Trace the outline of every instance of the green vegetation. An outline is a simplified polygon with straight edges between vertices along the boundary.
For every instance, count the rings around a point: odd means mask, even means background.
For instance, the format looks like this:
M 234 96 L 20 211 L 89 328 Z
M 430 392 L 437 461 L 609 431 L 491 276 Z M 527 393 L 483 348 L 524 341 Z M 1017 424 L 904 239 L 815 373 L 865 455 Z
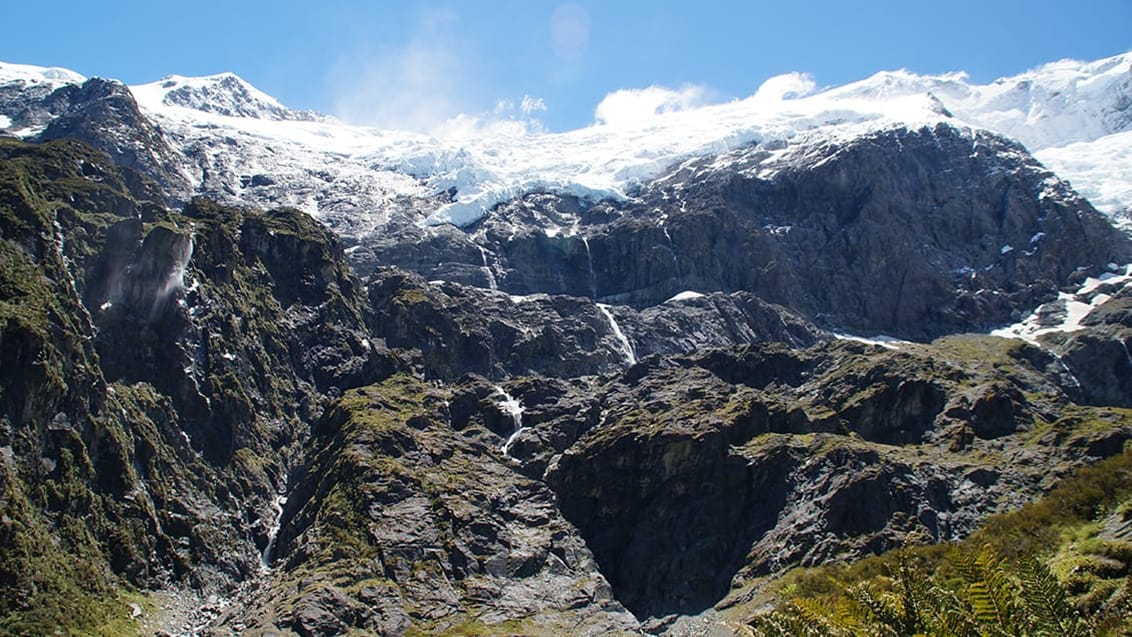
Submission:
M 139 630 L 124 599 L 147 605 L 137 592 L 192 572 L 196 563 L 224 555 L 243 568 L 250 544 L 224 517 L 203 514 L 196 502 L 224 503 L 234 496 L 247 504 L 273 493 L 283 476 L 282 457 L 293 452 L 302 430 L 295 405 L 307 399 L 292 373 L 303 350 L 302 336 L 291 336 L 275 290 L 285 281 L 307 283 L 306 266 L 318 276 L 351 281 L 343 265 L 333 259 L 333 239 L 309 217 L 296 211 L 249 212 L 196 201 L 183 216 L 165 210 L 155 184 L 112 164 L 106 156 L 72 140 L 30 145 L 2 137 L 0 149 L 0 430 L 11 432 L 5 457 L 0 455 L 0 634 L 128 634 Z M 107 298 L 122 273 L 137 261 L 149 237 L 156 278 L 170 247 L 188 237 L 195 243 L 189 273 L 208 302 L 187 327 L 184 316 L 157 322 L 150 310 Z M 209 358 L 201 365 L 199 381 L 187 378 L 178 339 L 195 329 L 208 339 Z M 242 225 L 300 243 L 303 259 L 293 259 L 296 244 L 241 245 Z M 336 291 L 325 317 L 349 315 L 357 326 L 362 322 L 352 302 Z M 203 393 L 184 391 L 191 381 Z M 144 280 L 135 287 L 164 283 Z
M 966 541 L 950 545 L 912 545 L 854 563 L 794 571 L 775 584 L 778 597 L 786 600 L 772 612 L 756 616 L 750 624 L 756 635 L 1048 635 L 1125 634 L 1132 629 L 1132 539 L 1126 531 L 1132 522 L 1132 449 L 1124 453 L 1077 472 L 1043 498 L 1015 512 L 992 517 Z M 1126 529 L 1123 534 L 1107 532 L 1109 527 Z
M 424 408 L 429 389 L 423 382 L 406 375 L 397 375 L 380 384 L 350 390 L 343 395 L 316 425 L 312 442 L 319 450 L 307 474 L 309 481 L 296 489 L 301 492 L 311 490 L 311 500 L 299 513 L 304 536 L 311 539 L 301 549 L 304 559 L 293 567 L 272 587 L 276 593 L 275 610 L 284 615 L 291 613 L 305 598 L 321 588 L 332 587 L 355 593 L 368 582 L 397 593 L 397 585 L 382 575 L 381 557 L 370 536 L 371 506 L 402 482 L 419 480 L 400 461 L 402 446 L 413 444 L 408 422 Z
M 832 602 L 801 598 L 793 600 L 786 608 L 756 617 L 752 622 L 755 633 L 765 635 L 890 635 L 899 636 L 930 635 L 963 637 L 989 635 L 1041 635 L 1070 637 L 1092 635 L 1096 626 L 1069 603 L 1064 587 L 1042 563 L 1027 559 L 1011 570 L 986 547 L 980 553 L 952 560 L 961 577 L 948 579 L 930 577 L 901 560 L 899 572 L 891 577 L 880 577 L 852 586 Z
M 531 622 L 523 620 L 514 620 L 493 624 L 487 624 L 478 620 L 464 619 L 455 621 L 448 619 L 439 621 L 427 622 L 420 626 L 414 627 L 405 633 L 406 637 L 421 637 L 440 634 L 456 637 L 502 636 L 525 635 L 553 635 L 562 634 L 556 631 L 538 630 Z
M 1090 437 L 1100 433 L 1116 431 L 1122 428 L 1132 427 L 1132 409 L 1116 407 L 1088 407 L 1071 404 L 1067 404 L 1059 408 L 1057 418 L 1051 422 L 1046 422 L 1039 419 L 1026 438 L 1030 444 L 1055 445 L 1062 447 L 1086 444 Z

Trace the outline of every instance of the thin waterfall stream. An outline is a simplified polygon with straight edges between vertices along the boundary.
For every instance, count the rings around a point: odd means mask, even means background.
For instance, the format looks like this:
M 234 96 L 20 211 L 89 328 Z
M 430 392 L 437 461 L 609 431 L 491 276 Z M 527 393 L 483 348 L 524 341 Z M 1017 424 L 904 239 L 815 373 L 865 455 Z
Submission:
M 515 398 L 508 393 L 501 387 L 497 385 L 494 388 L 497 394 L 503 398 L 497 403 L 502 412 L 511 417 L 513 428 L 512 433 L 508 436 L 505 442 L 501 447 L 501 451 L 505 456 L 509 456 L 511 447 L 519 435 L 524 429 L 522 422 L 522 418 L 523 408 L 519 400 Z
M 630 365 L 636 364 L 637 360 L 634 349 L 631 343 L 620 327 L 610 310 L 608 305 L 599 303 L 596 305 L 607 321 L 613 333 L 620 345 L 626 361 Z

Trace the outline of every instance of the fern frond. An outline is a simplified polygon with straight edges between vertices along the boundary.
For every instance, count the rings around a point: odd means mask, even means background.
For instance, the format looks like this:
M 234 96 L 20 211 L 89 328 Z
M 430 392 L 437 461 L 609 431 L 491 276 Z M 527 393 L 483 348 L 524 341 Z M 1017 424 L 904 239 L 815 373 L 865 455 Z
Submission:
M 848 637 L 852 632 L 842 630 L 832 623 L 821 605 L 814 600 L 796 599 L 786 604 L 784 608 L 755 616 L 750 621 L 750 627 L 755 635 L 770 637 Z
M 989 545 L 985 545 L 977 555 L 960 560 L 960 572 L 967 581 L 967 596 L 975 619 L 983 626 L 983 630 L 1006 635 L 1019 635 L 1022 631 L 1015 624 L 1016 614 L 1014 601 L 1018 592 L 1001 563 L 995 556 Z
M 1032 558 L 1026 558 L 1020 562 L 1019 575 L 1022 585 L 1021 597 L 1026 615 L 1029 619 L 1030 634 L 1038 636 L 1081 637 L 1091 634 L 1091 629 L 1075 611 L 1069 602 L 1065 589 L 1045 564 Z
M 922 575 L 911 568 L 908 563 L 906 552 L 902 548 L 899 558 L 901 596 L 900 600 L 902 613 L 900 629 L 900 635 L 915 635 L 921 633 L 924 627 L 922 619 L 922 607 L 926 593 L 926 588 Z
M 849 598 L 864 610 L 863 625 L 870 629 L 872 634 L 902 636 L 901 629 L 904 623 L 902 615 L 898 605 L 889 596 L 875 593 L 863 582 L 862 584 L 852 587 L 847 592 Z
M 855 618 L 851 614 L 846 612 L 842 604 L 837 605 L 831 610 L 827 605 L 816 599 L 801 598 L 792 600 L 791 605 L 797 614 L 806 621 L 807 625 L 818 631 L 814 634 L 831 635 L 852 634 L 853 622 Z M 846 627 L 850 630 L 842 630 Z
M 969 608 L 951 591 L 937 585 L 925 586 L 919 594 L 920 604 L 920 617 L 922 629 L 926 634 L 941 637 L 981 637 L 978 625 L 974 619 Z

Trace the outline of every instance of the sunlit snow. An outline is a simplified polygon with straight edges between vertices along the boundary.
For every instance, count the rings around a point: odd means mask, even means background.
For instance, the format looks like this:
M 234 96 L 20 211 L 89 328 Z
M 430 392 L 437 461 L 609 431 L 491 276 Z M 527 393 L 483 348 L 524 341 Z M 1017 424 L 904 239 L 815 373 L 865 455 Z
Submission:
M 1117 290 L 1132 285 L 1132 264 L 1120 266 L 1110 263 L 1109 271 L 1097 277 L 1089 277 L 1074 293 L 1060 292 L 1057 299 L 1039 306 L 1034 312 L 1018 323 L 994 330 L 990 333 L 996 336 L 1022 339 L 1034 344 L 1039 344 L 1039 337 L 1045 334 L 1074 332 L 1085 328 L 1082 322 L 1093 310 L 1111 299 L 1112 295 L 1101 291 L 1103 285 L 1105 289 Z
M 883 347 L 892 350 L 899 350 L 903 346 L 909 344 L 909 341 L 902 340 L 897 338 L 886 335 L 879 335 L 871 337 L 866 337 L 845 333 L 833 333 L 834 337 L 840 340 L 845 340 Z
M 1132 207 L 1132 116 L 1127 108 L 1132 62 L 1132 53 L 1093 62 L 1060 61 L 985 85 L 971 84 L 964 73 L 925 76 L 890 70 L 842 87 L 818 89 L 810 76 L 794 73 L 771 78 L 748 98 L 704 106 L 704 92 L 695 86 L 675 90 L 656 87 L 613 92 L 596 107 L 594 125 L 563 133 L 546 133 L 517 121 L 487 122 L 461 116 L 433 135 L 353 126 L 325 116 L 292 111 L 231 73 L 195 78 L 175 76 L 131 88 L 141 107 L 180 148 L 193 149 L 196 163 L 185 167 L 188 182 L 258 205 L 295 205 L 318 217 L 334 215 L 360 234 L 384 221 L 386 205 L 400 198 L 428 199 L 429 204 L 413 206 L 422 225 L 471 224 L 497 203 L 537 190 L 576 195 L 590 199 L 631 197 L 634 188 L 687 159 L 716 155 L 752 144 L 776 152 L 852 138 L 895 126 L 917 127 L 943 121 L 1000 132 L 1015 137 L 1101 209 L 1115 216 Z M 16 81 L 58 84 L 82 82 L 82 76 L 63 70 L 0 63 L 0 84 Z M 280 182 L 276 187 L 249 179 L 262 174 Z M 437 195 L 453 191 L 452 201 Z
M 696 291 L 685 290 L 674 295 L 664 302 L 677 302 L 699 298 L 706 296 L 704 294 Z
M 52 87 L 63 86 L 69 84 L 78 84 L 84 82 L 86 78 L 79 74 L 69 70 L 56 67 L 46 67 L 0 62 L 0 85 L 18 81 L 30 84 L 45 84 Z

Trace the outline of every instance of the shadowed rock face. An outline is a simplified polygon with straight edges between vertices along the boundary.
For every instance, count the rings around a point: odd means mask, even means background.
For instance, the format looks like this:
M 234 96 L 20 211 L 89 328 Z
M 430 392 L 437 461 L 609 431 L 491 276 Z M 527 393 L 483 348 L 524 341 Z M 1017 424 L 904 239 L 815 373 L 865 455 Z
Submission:
M 548 478 L 558 494 L 562 513 L 579 526 L 620 601 L 639 617 L 698 613 L 722 599 L 730 588 L 732 576 L 745 564 L 748 546 L 773 527 L 777 515 L 785 506 L 788 457 L 768 457 L 757 467 L 729 451 L 725 433 L 714 431 L 690 436 L 686 432 L 628 435 L 603 443 L 584 444 L 586 450 L 566 451 Z
M 1119 287 L 1102 285 L 1094 293 L 1112 297 L 1100 303 L 1082 320 L 1083 330 L 1044 338 L 1043 342 L 1061 355 L 1064 363 L 1076 376 L 1081 400 L 1090 404 L 1132 407 L 1132 284 L 1126 284 Z
M 142 589 L 174 586 L 235 596 L 214 629 L 334 635 L 346 630 L 535 634 L 607 634 L 664 628 L 665 618 L 735 602 L 754 579 L 799 565 L 848 559 L 896 546 L 912 528 L 940 541 L 966 536 L 988 514 L 1023 504 L 1074 466 L 1119 451 L 1132 434 L 1131 364 L 1127 289 L 1108 288 L 1078 332 L 1041 339 L 1042 348 L 991 337 L 955 336 L 890 349 L 836 340 L 819 325 L 923 338 L 1015 318 L 1108 261 L 1129 261 L 1128 242 L 1018 147 L 1000 138 L 941 126 L 777 153 L 754 146 L 717 162 L 689 162 L 620 203 L 587 204 L 556 195 L 531 195 L 499 206 L 473 229 L 392 226 L 352 253 L 369 265 L 364 281 L 352 273 L 336 237 L 297 210 L 247 211 L 196 200 L 175 213 L 160 205 L 170 192 L 77 142 L 0 143 L 0 506 L 0 584 L 0 617 L 21 617 L 29 634 L 69 619 L 66 609 L 112 597 L 119 577 Z M 134 113 L 113 83 L 88 83 L 59 94 L 55 134 L 91 135 L 119 161 L 161 178 L 160 154 L 140 125 L 129 138 Z M 105 131 L 90 123 L 92 113 L 118 118 Z M 687 289 L 716 292 L 670 298 Z
M 513 461 L 499 451 L 499 437 L 485 427 L 485 417 L 494 406 L 491 386 L 473 378 L 449 389 L 440 389 L 408 376 L 395 376 L 385 382 L 349 392 L 314 425 L 310 461 L 300 473 L 287 505 L 279 541 L 279 574 L 271 586 L 267 604 L 252 610 L 256 630 L 290 629 L 301 634 L 338 634 L 350 629 L 397 635 L 414 626 L 431 633 L 474 631 L 472 620 L 520 634 L 635 634 L 638 622 L 617 603 L 581 537 L 555 507 L 554 494 L 544 484 L 513 471 Z M 473 400 L 472 412 L 463 413 L 458 431 L 448 405 L 465 403 L 464 397 Z
M 5 553 L 2 616 L 16 613 L 28 631 L 82 620 L 66 610 L 111 600 L 117 576 L 142 589 L 180 583 L 206 594 L 228 590 L 259 571 L 258 551 L 266 544 L 272 499 L 283 486 L 306 428 L 338 387 L 371 382 L 401 367 L 396 359 L 367 336 L 360 284 L 344 263 L 334 238 L 298 211 L 246 212 L 198 202 L 176 216 L 162 207 L 151 182 L 114 166 L 101 154 L 72 141 L 30 145 L 5 139 L 0 145 L 0 362 L 0 436 L 3 501 L 12 505 L 0 531 L 16 553 Z M 249 242 L 264 227 L 273 239 L 240 245 L 241 229 Z M 68 554 L 85 556 L 78 567 Z
M 986 515 L 1018 506 L 1077 463 L 1110 454 L 1132 437 L 1132 419 L 1126 411 L 1077 407 L 1068 402 L 1055 356 L 1017 341 L 967 335 L 893 351 L 852 342 L 825 342 L 800 350 L 777 342 L 647 359 L 618 374 L 569 380 L 532 376 L 497 384 L 473 375 L 441 387 L 404 376 L 351 392 L 315 425 L 309 453 L 288 501 L 279 538 L 277 573 L 263 601 L 230 614 L 222 625 L 254 618 L 254 625 L 306 632 L 312 623 L 393 633 L 411 624 L 439 631 L 461 629 L 473 618 L 524 618 L 496 629 L 550 635 L 570 615 L 589 633 L 635 629 L 622 607 L 643 621 L 702 612 L 739 594 L 751 579 L 793 567 L 849 559 L 897 546 L 912 529 L 942 542 L 967 536 Z M 330 589 L 295 587 L 299 581 L 332 583 Z M 520 406 L 515 417 L 505 401 Z M 366 581 L 361 589 L 342 583 Z
M 187 180 L 180 171 L 179 155 L 159 129 L 142 115 L 129 89 L 119 82 L 100 78 L 92 78 L 80 85 L 66 85 L 45 96 L 40 107 L 52 116 L 37 140 L 76 139 L 110 155 L 116 164 L 137 171 L 160 184 L 165 199 L 169 202 L 184 201 L 189 191 Z
M 754 146 L 723 157 L 692 161 L 646 185 L 627 203 L 604 202 L 594 205 L 555 195 L 532 195 L 498 206 L 472 228 L 425 230 L 396 224 L 364 241 L 353 257 L 360 263 L 395 264 L 428 277 L 487 287 L 491 283 L 512 294 L 548 293 L 581 296 L 641 308 L 655 305 L 683 290 L 749 292 L 768 302 L 784 305 L 821 325 L 865 333 L 884 333 L 920 339 L 1010 322 L 1053 295 L 1079 269 L 1132 259 L 1132 244 L 1088 204 L 1014 142 L 991 134 L 939 125 L 916 130 L 894 129 L 856 139 L 775 153 Z
M 578 527 L 619 600 L 639 618 L 699 613 L 722 601 L 752 577 L 780 572 L 788 567 L 848 559 L 898 546 L 905 533 L 915 529 L 939 541 L 964 537 L 989 513 L 1019 504 L 1075 458 L 1104 456 L 1132 438 L 1132 421 L 1126 411 L 1090 412 L 1093 425 L 1063 415 L 1078 413 L 1061 390 L 1055 357 L 1029 346 L 986 337 L 956 337 L 895 352 L 853 343 L 828 343 L 797 351 L 773 343 L 646 361 L 592 390 L 599 406 L 595 424 L 547 463 L 539 458 L 539 445 L 555 443 L 546 430 L 563 422 L 552 418 L 528 426 L 513 447 L 525 470 L 542 467 L 564 516 Z M 514 388 L 529 411 L 539 413 L 537 393 Z M 560 414 L 569 400 L 557 395 L 551 403 Z
M 601 306 L 584 297 L 549 295 L 514 297 L 499 292 L 450 283 L 426 283 L 420 276 L 389 267 L 375 272 L 366 283 L 374 314 L 372 330 L 390 346 L 419 349 L 426 376 L 451 380 L 469 372 L 495 378 L 536 374 L 566 378 L 619 370 L 647 355 L 691 352 L 699 348 L 770 340 L 804 347 L 829 335 L 785 308 L 768 304 L 747 293 L 717 294 L 685 301 L 666 303 L 640 311 L 624 306 Z

